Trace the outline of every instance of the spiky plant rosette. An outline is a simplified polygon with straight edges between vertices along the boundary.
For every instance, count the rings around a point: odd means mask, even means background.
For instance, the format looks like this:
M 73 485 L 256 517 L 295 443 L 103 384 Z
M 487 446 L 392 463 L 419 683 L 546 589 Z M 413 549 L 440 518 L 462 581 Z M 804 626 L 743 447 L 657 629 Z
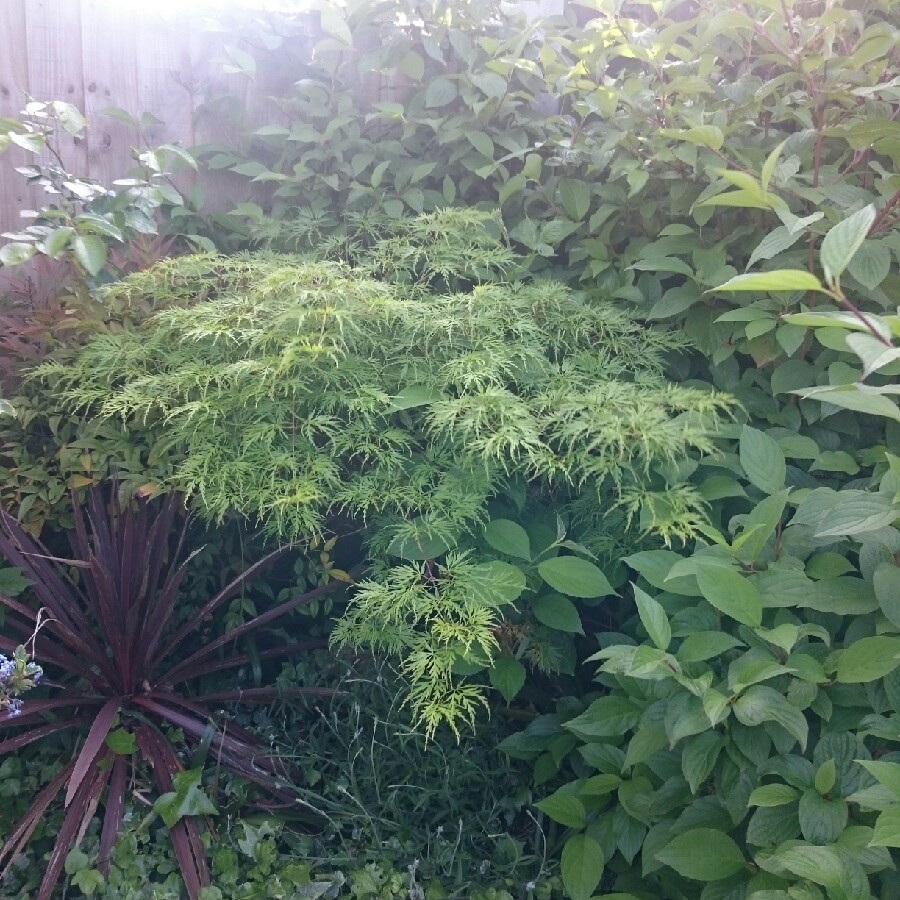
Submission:
M 281 546 L 245 570 L 205 604 L 185 615 L 178 608 L 179 589 L 193 554 L 184 554 L 188 525 L 180 496 L 171 494 L 160 502 L 134 498 L 120 505 L 116 493 L 93 488 L 83 507 L 73 499 L 72 559 L 60 558 L 26 532 L 11 514 L 0 509 L 0 554 L 32 584 L 21 597 L 0 596 L 5 615 L 0 650 L 12 651 L 27 642 L 32 655 L 47 670 L 42 685 L 17 708 L 0 712 L 0 757 L 65 731 L 80 731 L 74 755 L 35 798 L 0 850 L 0 863 L 8 864 L 30 839 L 42 817 L 63 793 L 65 812 L 36 900 L 49 900 L 69 852 L 103 804 L 98 866 L 105 874 L 123 819 L 133 767 L 141 761 L 149 766 L 157 793 L 168 801 L 158 808 L 167 825 L 188 894 L 193 900 L 210 880 L 198 816 L 216 811 L 199 787 L 200 772 L 186 769 L 179 745 L 173 743 L 168 729 L 180 729 L 186 743 L 205 746 L 218 764 L 253 782 L 281 801 L 292 799 L 289 776 L 252 733 L 221 716 L 221 708 L 236 703 L 271 702 L 277 691 L 266 687 L 205 691 L 194 688 L 201 677 L 236 669 L 250 662 L 250 655 L 236 651 L 242 638 L 341 585 L 336 580 L 279 604 L 207 641 L 198 638 L 205 624 L 248 582 L 288 550 Z M 262 658 L 313 649 L 322 643 L 311 639 L 261 651 Z

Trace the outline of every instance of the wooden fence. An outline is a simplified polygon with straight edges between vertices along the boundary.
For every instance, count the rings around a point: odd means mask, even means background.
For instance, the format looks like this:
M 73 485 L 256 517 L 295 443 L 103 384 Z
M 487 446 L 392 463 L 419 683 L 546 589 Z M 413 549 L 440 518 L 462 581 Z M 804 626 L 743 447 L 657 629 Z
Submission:
M 246 77 L 225 74 L 220 63 L 226 36 L 208 29 L 201 7 L 125 0 L 0 0 L 0 116 L 17 118 L 28 96 L 38 100 L 65 100 L 83 111 L 90 125 L 85 140 L 61 137 L 61 155 L 69 171 L 108 184 L 134 167 L 132 151 L 142 140 L 135 128 L 102 114 L 105 108 L 118 107 L 136 116 L 148 111 L 164 123 L 149 128 L 146 138 L 153 145 L 176 141 L 186 146 L 222 140 L 221 127 L 213 117 L 200 114 L 204 103 L 211 95 L 228 93 L 244 105 L 249 121 L 263 123 L 270 111 L 264 95 L 251 90 Z M 15 168 L 31 161 L 25 152 L 13 147 L 0 157 L 0 231 L 14 230 L 22 221 L 18 211 L 43 205 L 47 197 L 38 189 L 29 189 Z
M 228 140 L 222 124 L 206 111 L 208 97 L 228 94 L 243 105 L 245 120 L 251 124 L 279 121 L 263 90 L 255 89 L 244 76 L 224 73 L 221 59 L 230 35 L 209 28 L 203 4 L 193 0 L 11 0 L 0 0 L 0 116 L 16 118 L 28 97 L 38 100 L 65 100 L 83 111 L 90 125 L 86 139 L 79 141 L 63 135 L 61 153 L 69 172 L 108 184 L 133 169 L 132 149 L 141 142 L 134 128 L 101 114 L 108 107 L 120 107 L 135 116 L 147 111 L 165 123 L 150 129 L 146 139 L 153 145 L 178 141 L 185 147 Z M 38 189 L 29 189 L 15 168 L 31 161 L 25 152 L 13 147 L 0 157 L 0 231 L 14 231 L 22 221 L 19 211 L 45 205 L 46 195 Z M 214 206 L 231 208 L 248 190 L 246 180 L 215 172 L 203 178 Z M 565 0 L 521 0 L 520 7 L 533 18 L 562 12 Z M 244 8 L 256 6 L 262 11 L 276 0 L 240 0 Z

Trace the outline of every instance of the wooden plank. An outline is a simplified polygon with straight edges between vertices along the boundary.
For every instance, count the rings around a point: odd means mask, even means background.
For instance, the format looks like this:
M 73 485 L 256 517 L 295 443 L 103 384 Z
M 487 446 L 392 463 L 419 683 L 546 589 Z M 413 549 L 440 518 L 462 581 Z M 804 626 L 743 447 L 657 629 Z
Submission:
M 6 0 L 0 4 L 0 39 L 5 51 L 0 53 L 0 116 L 17 119 L 29 92 L 27 57 L 23 50 L 26 46 L 25 0 Z M 27 189 L 24 179 L 14 169 L 27 163 L 29 154 L 14 146 L 0 157 L 0 231 L 10 231 L 20 226 L 19 210 L 33 206 L 36 196 L 35 191 Z
M 35 100 L 63 99 L 83 111 L 85 102 L 81 47 L 81 0 L 29 0 L 25 5 L 26 19 L 26 43 L 23 48 L 27 58 L 29 90 Z M 75 175 L 84 175 L 87 171 L 87 142 L 77 140 L 66 134 L 58 139 L 58 151 L 67 169 Z
M 87 148 L 87 174 L 105 186 L 111 186 L 115 179 L 125 177 L 135 165 L 131 157 L 131 149 L 139 143 L 139 135 L 133 127 L 100 113 L 110 107 L 119 107 L 131 113 L 138 111 L 138 77 L 135 63 L 136 21 L 131 4 L 113 4 L 103 0 L 81 0 L 81 50 L 84 81 L 84 112 L 89 124 Z

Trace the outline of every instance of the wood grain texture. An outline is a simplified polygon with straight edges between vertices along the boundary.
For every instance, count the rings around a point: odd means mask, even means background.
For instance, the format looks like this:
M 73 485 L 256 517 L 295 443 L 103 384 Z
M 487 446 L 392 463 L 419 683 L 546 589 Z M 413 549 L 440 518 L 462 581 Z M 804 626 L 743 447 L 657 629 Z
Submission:
M 74 175 L 96 179 L 107 185 L 135 168 L 133 148 L 145 149 L 164 143 L 179 143 L 186 147 L 214 143 L 228 146 L 240 137 L 229 120 L 236 111 L 244 129 L 286 120 L 284 113 L 268 95 L 279 90 L 271 84 L 255 85 L 242 75 L 224 73 L 222 66 L 224 47 L 234 36 L 225 31 L 212 29 L 192 4 L 158 7 L 150 0 L 142 5 L 109 0 L 0 0 L 0 116 L 17 118 L 28 96 L 38 100 L 65 100 L 84 112 L 90 124 L 86 140 L 76 141 L 64 134 L 59 145 L 65 164 Z M 45 205 L 47 198 L 43 191 L 28 189 L 15 168 L 34 159 L 15 147 L 0 156 L 0 231 L 13 231 L 22 223 L 18 211 Z M 205 179 L 208 207 L 220 212 L 254 195 L 247 180 L 224 172 Z M 164 123 L 133 127 L 101 114 L 108 107 L 120 107 L 139 120 L 142 113 L 150 113 Z M 175 179 L 179 188 L 189 192 L 195 181 L 190 171 L 182 171 Z M 229 115 L 222 114 L 222 102 L 230 105 Z

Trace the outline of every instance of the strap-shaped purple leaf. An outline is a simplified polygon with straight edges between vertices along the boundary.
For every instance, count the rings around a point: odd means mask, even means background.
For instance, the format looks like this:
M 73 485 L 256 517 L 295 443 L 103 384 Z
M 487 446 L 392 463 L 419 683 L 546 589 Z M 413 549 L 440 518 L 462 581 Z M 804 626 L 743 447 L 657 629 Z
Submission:
M 121 707 L 121 698 L 112 698 L 107 700 L 95 717 L 83 746 L 76 760 L 74 770 L 68 786 L 65 798 L 65 806 L 68 807 L 72 801 L 95 760 L 104 748 L 104 742 Z

